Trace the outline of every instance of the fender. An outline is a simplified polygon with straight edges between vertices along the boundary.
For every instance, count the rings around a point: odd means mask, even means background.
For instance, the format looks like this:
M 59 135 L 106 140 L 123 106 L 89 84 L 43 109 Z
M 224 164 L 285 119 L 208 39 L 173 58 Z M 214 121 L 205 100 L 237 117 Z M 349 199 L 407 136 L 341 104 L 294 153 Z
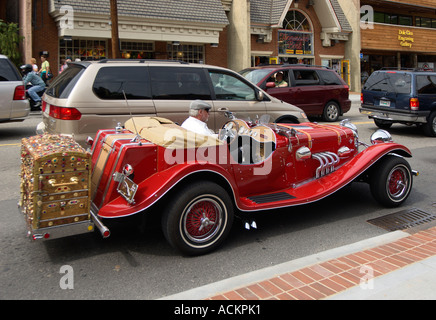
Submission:
M 281 208 L 306 204 L 318 201 L 336 192 L 354 180 L 387 154 L 394 154 L 405 157 L 411 157 L 412 155 L 409 149 L 401 145 L 394 143 L 384 143 L 371 146 L 362 151 L 352 159 L 340 167 L 336 171 L 318 179 L 311 180 L 296 187 L 281 191 L 281 194 L 286 193 L 289 199 L 265 203 L 257 203 L 252 201 L 253 197 L 247 197 L 241 198 L 236 201 L 239 210 L 248 212 L 252 211 L 267 210 L 275 208 Z M 267 194 L 262 196 L 269 196 Z
M 195 162 L 195 164 L 191 163 L 185 163 L 176 165 L 168 169 L 155 174 L 138 184 L 138 190 L 135 196 L 135 204 L 129 205 L 121 195 L 101 208 L 98 213 L 98 216 L 104 218 L 116 218 L 129 216 L 140 212 L 150 207 L 159 200 L 173 188 L 183 182 L 183 180 L 195 173 L 209 172 L 221 176 L 228 184 L 232 191 L 234 198 L 238 198 L 237 188 L 235 183 L 231 166 L 225 167 L 205 162 Z

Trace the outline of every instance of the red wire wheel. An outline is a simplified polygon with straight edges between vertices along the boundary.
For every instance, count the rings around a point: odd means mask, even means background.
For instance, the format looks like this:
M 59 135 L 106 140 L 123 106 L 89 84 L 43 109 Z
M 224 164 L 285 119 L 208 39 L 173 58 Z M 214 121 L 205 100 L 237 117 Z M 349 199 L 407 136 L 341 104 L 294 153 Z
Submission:
M 216 183 L 208 181 L 197 181 L 181 186 L 168 196 L 168 202 L 162 216 L 162 227 L 165 237 L 172 246 L 187 255 L 201 255 L 212 251 L 222 244 L 230 231 L 233 222 L 234 214 L 234 205 L 231 197 L 227 190 Z
M 412 176 L 412 171 L 408 162 L 403 157 L 392 155 L 388 155 L 376 163 L 374 168 L 370 173 L 370 181 L 371 192 L 373 196 L 378 202 L 387 207 L 396 207 L 402 204 L 406 200 L 410 193 L 413 181 Z
M 190 240 L 198 243 L 208 241 L 219 229 L 221 225 L 223 217 L 223 211 L 220 205 L 212 198 L 204 198 L 196 201 L 188 208 L 184 218 L 183 225 L 185 234 Z

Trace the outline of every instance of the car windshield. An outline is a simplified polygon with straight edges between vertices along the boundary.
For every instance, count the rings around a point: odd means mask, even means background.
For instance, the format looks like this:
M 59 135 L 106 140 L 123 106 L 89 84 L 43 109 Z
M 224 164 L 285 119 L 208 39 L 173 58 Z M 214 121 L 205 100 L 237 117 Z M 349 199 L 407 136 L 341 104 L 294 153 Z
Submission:
M 255 84 L 258 84 L 262 79 L 268 75 L 271 71 L 270 69 L 245 69 L 240 72 L 240 74 L 248 80 Z
M 364 90 L 375 91 L 379 91 L 397 93 L 407 94 L 411 92 L 411 78 L 410 74 L 405 73 L 389 72 L 374 72 L 369 78 L 365 84 Z

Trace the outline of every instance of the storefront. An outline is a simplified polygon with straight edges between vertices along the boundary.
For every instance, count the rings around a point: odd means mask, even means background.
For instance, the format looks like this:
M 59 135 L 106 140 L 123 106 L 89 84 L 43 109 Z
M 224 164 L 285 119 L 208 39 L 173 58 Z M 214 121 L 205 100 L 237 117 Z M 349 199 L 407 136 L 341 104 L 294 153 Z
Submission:
M 436 37 L 436 17 L 434 8 L 409 3 L 389 4 L 389 8 L 381 6 L 378 2 L 370 1 L 363 1 L 362 4 L 371 6 L 374 11 L 374 23 L 372 28 L 366 28 L 362 29 L 361 36 L 362 49 L 361 54 L 361 62 L 362 82 L 366 81 L 367 77 L 373 72 L 382 68 L 391 68 L 395 69 L 406 68 L 420 68 L 426 70 L 434 70 L 436 63 L 436 44 L 434 40 Z

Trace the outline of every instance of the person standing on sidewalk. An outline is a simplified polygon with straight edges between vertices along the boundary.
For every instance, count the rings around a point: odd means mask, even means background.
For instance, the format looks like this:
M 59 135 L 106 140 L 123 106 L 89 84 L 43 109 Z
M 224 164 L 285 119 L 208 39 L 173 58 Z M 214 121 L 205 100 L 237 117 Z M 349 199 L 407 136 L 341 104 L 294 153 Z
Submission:
M 39 71 L 40 76 L 41 74 L 41 78 L 44 82 L 46 86 L 48 80 L 51 80 L 49 79 L 50 69 L 50 65 L 47 59 L 48 58 L 47 55 L 43 55 L 45 54 L 41 55 L 41 62 L 42 60 L 41 68 Z

